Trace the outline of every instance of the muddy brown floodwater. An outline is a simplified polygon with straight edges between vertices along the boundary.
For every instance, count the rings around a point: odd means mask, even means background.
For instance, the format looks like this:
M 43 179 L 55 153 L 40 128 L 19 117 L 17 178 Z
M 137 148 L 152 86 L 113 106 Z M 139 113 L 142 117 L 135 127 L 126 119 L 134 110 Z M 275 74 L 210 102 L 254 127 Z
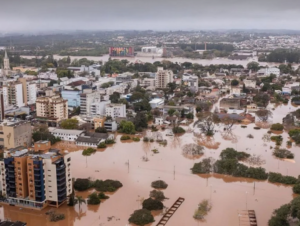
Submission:
M 186 199 L 166 225 L 171 226 L 192 226 L 204 225 L 217 226 L 222 225 L 235 226 L 239 225 L 238 211 L 249 209 L 255 209 L 259 226 L 265 226 L 274 209 L 290 201 L 293 197 L 292 187 L 276 184 L 272 184 L 266 181 L 260 181 L 214 174 L 208 175 L 192 175 L 190 169 L 195 162 L 207 157 L 212 157 L 217 159 L 221 150 L 230 147 L 253 154 L 259 155 L 266 161 L 263 166 L 267 171 L 278 172 L 285 175 L 298 176 L 300 171 L 299 163 L 300 159 L 299 148 L 293 145 L 290 149 L 295 155 L 294 161 L 283 161 L 272 156 L 272 150 L 270 146 L 274 147 L 275 143 L 262 140 L 263 135 L 267 133 L 268 129 L 253 130 L 254 124 L 249 124 L 246 129 L 238 125 L 234 126 L 232 133 L 226 134 L 222 133 L 222 128 L 219 128 L 213 139 L 200 138 L 195 137 L 193 133 L 187 133 L 178 137 L 165 137 L 169 143 L 164 147 L 156 143 L 132 142 L 121 142 L 119 134 L 116 139 L 117 143 L 112 146 L 100 151 L 89 157 L 82 156 L 81 149 L 69 143 L 62 143 L 57 146 L 69 151 L 72 158 L 72 173 L 75 178 L 110 179 L 120 180 L 124 186 L 114 193 L 110 194 L 110 198 L 97 206 L 89 206 L 83 203 L 79 209 L 78 204 L 74 207 L 63 206 L 56 211 L 65 214 L 66 220 L 54 223 L 50 222 L 45 213 L 49 208 L 42 211 L 27 210 L 9 206 L 3 206 L 4 219 L 18 220 L 27 222 L 29 226 L 45 225 L 50 226 L 127 226 L 129 216 L 135 210 L 141 208 L 141 199 L 148 198 L 151 190 L 151 181 L 161 179 L 167 182 L 169 186 L 164 190 L 165 196 L 169 198 L 163 202 L 166 207 L 170 207 L 179 196 Z M 205 154 L 199 159 L 188 159 L 183 156 L 181 147 L 185 144 L 198 142 L 199 138 L 204 145 L 217 149 L 205 149 Z M 197 221 L 192 218 L 197 205 L 204 199 L 212 200 L 212 209 L 203 221 Z M 274 117 L 273 122 L 280 122 L 287 113 L 295 108 L 288 105 L 278 107 L 273 111 Z M 288 136 L 284 131 L 282 147 L 286 147 Z M 154 212 L 156 223 L 161 217 L 161 212 Z M 86 198 L 91 191 L 76 194 Z M 150 151 L 156 147 L 160 153 L 154 154 Z M 247 134 L 252 134 L 254 139 L 247 138 Z M 143 161 L 142 157 L 148 157 L 149 161 Z M 217 148 L 212 145 L 217 143 Z

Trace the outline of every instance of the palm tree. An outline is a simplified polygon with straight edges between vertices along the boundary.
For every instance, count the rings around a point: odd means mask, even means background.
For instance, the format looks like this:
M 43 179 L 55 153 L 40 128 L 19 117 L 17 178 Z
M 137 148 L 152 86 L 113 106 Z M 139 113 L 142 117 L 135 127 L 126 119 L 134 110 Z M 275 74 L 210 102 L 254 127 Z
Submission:
M 80 210 L 80 206 L 82 203 L 86 203 L 86 200 L 81 197 L 83 196 L 76 196 L 76 202 L 78 203 L 79 207 L 79 212 Z

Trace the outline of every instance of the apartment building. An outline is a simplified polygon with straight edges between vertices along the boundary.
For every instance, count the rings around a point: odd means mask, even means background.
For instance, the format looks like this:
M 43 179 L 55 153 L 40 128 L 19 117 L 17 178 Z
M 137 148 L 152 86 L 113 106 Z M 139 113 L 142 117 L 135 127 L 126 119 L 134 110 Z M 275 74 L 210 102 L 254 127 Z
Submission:
M 158 88 L 166 88 L 168 83 L 170 83 L 174 81 L 173 78 L 173 72 L 170 70 L 163 70 L 163 68 L 159 66 L 156 74 L 155 83 L 155 87 Z
M 90 110 L 90 114 L 93 115 L 101 115 L 101 116 L 105 115 L 106 111 L 105 111 L 107 104 L 110 104 L 111 102 L 110 100 L 104 101 L 102 101 L 98 100 L 98 101 L 91 104 Z
M 26 89 L 27 101 L 26 105 L 30 104 L 34 104 L 36 102 L 37 98 L 37 88 L 36 84 L 31 82 L 27 82 L 26 85 Z
M 26 121 L 16 120 L 4 120 L 0 126 L 0 145 L 2 145 L 6 148 L 14 148 L 20 146 L 30 147 L 32 142 L 32 130 L 30 122 Z
M 101 99 L 100 92 L 95 92 L 90 89 L 86 89 L 85 91 L 84 89 L 84 93 L 80 94 L 80 114 L 85 115 L 90 115 L 91 113 L 91 104 L 95 102 L 95 99 Z
M 67 198 L 72 192 L 72 180 L 70 168 L 71 162 L 71 158 L 67 155 L 61 155 L 57 149 L 49 149 L 45 154 L 37 154 L 29 152 L 28 149 L 20 147 L 21 148 L 10 149 L 4 153 L 4 159 L 0 161 L 1 172 L 0 178 L 2 193 L 5 194 L 9 201 L 9 203 L 15 205 L 41 209 L 49 205 L 57 207 L 66 202 Z
M 55 96 L 38 97 L 36 101 L 36 107 L 37 117 L 45 118 L 49 120 L 55 121 L 57 122 L 64 119 L 68 119 L 68 101 L 63 99 L 63 98 L 58 95 L 53 95 Z
M 111 116 L 112 119 L 113 117 L 113 119 L 117 117 L 126 117 L 126 105 L 124 104 L 107 104 L 106 107 L 105 111 L 106 116 Z
M 19 82 L 10 82 L 3 86 L 2 90 L 3 90 L 4 107 L 14 106 L 21 107 L 25 106 L 24 100 L 23 97 L 23 84 Z

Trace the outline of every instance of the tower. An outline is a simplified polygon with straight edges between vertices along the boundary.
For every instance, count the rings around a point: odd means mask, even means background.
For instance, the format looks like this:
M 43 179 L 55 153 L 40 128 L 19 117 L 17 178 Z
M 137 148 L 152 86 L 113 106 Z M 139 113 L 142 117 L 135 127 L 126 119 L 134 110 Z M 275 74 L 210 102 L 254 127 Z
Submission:
M 4 75 L 7 76 L 10 70 L 10 65 L 9 60 L 6 49 L 5 52 L 5 56 L 3 62 L 4 60 Z

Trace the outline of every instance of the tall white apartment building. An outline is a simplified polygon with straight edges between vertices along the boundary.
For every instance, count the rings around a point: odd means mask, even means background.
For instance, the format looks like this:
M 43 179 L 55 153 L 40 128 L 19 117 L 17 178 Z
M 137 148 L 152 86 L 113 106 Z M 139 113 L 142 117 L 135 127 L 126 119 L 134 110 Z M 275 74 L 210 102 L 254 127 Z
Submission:
M 84 93 L 80 94 L 80 114 L 85 115 L 91 115 L 91 104 L 95 102 L 96 99 L 101 99 L 100 92 L 96 91 L 97 92 L 93 92 L 90 88 L 90 90 L 84 90 Z
M 31 83 L 27 82 L 27 102 L 28 104 L 32 104 L 36 102 L 37 98 L 37 87 L 35 83 Z
M 173 72 L 170 70 L 163 70 L 163 68 L 159 66 L 156 74 L 155 83 L 155 87 L 158 88 L 166 88 L 168 83 L 170 83 L 174 81 L 173 78 Z
M 36 107 L 37 117 L 47 118 L 49 120 L 53 120 L 57 122 L 64 119 L 68 119 L 68 101 L 63 99 L 58 95 L 53 95 L 55 96 L 38 97 L 36 101 Z
M 113 119 L 117 117 L 126 117 L 126 105 L 124 104 L 107 104 L 106 107 L 106 116 L 111 116 Z

